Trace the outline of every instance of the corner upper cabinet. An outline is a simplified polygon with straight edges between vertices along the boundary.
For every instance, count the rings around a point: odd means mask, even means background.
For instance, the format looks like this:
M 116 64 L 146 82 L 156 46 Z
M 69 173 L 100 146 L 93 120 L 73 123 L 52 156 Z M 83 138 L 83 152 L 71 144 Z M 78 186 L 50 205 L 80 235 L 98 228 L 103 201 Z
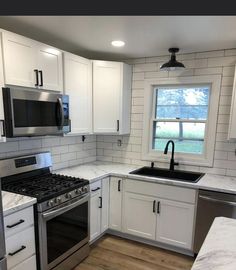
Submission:
M 93 129 L 94 133 L 101 134 L 129 134 L 130 132 L 131 102 L 131 92 L 132 70 L 131 66 L 124 63 L 119 62 L 103 61 L 93 61 L 93 122 L 94 120 Z
M 71 134 L 87 134 L 92 133 L 92 64 L 91 60 L 86 59 L 73 54 L 68 53 L 64 53 L 64 90 L 65 94 L 69 95 L 70 101 L 70 108 L 71 130 Z
M 4 72 L 5 76 L 5 84 L 26 87 L 30 87 L 55 91 L 63 91 L 62 60 L 62 52 L 57 49 L 17 34 L 6 31 L 3 31 L 2 35 Z
M 230 116 L 229 125 L 228 136 L 228 140 L 232 139 L 236 139 L 236 65 L 235 67 L 234 82 L 233 86 L 233 90 L 231 104 Z

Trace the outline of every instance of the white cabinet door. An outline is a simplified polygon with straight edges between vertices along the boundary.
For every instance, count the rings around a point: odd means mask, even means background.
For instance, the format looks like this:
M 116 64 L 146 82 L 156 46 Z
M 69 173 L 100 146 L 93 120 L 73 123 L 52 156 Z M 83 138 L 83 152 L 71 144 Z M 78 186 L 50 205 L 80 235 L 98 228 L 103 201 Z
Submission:
M 102 201 L 101 218 L 101 233 L 102 233 L 108 229 L 109 221 L 109 177 L 102 179 Z
M 123 211 L 123 226 L 124 232 L 135 235 L 141 237 L 150 239 L 155 240 L 156 235 L 156 197 L 145 196 L 138 194 L 133 193 L 125 192 L 124 198 Z
M 92 63 L 90 60 L 68 53 L 64 53 L 64 90 L 65 94 L 69 95 L 70 101 L 70 112 L 71 126 L 71 134 L 87 134 L 92 132 Z
M 121 76 L 121 63 L 117 62 L 99 61 L 94 61 L 93 64 L 93 109 L 94 131 L 96 133 L 118 133 L 119 117 L 120 106 Z
M 2 36 L 0 36 L 0 142 L 5 142 L 6 140 L 4 133 L 4 117 L 3 102 L 2 91 L 2 87 L 4 87 L 4 79 L 3 64 L 2 47 Z
M 228 139 L 235 139 L 236 137 L 236 65 L 235 67 L 234 82 L 233 86 L 233 90 L 231 104 L 230 116 L 229 125 L 228 135 Z
M 92 193 L 90 203 L 90 241 L 94 240 L 94 239 L 100 235 L 101 227 L 101 209 L 99 208 L 100 204 L 101 191 L 99 190 L 96 192 Z
M 110 199 L 109 222 L 109 228 L 115 230 L 121 231 L 121 226 L 122 222 L 121 218 L 122 214 L 122 178 L 112 177 L 110 179 Z
M 30 87 L 35 87 L 36 79 L 36 75 L 34 71 L 37 67 L 36 66 L 36 62 L 35 43 L 30 39 L 26 38 L 22 36 L 7 32 L 3 32 L 3 53 L 5 77 L 5 83 L 10 85 L 14 85 Z
M 159 206 L 159 210 L 157 214 L 157 220 L 156 239 L 157 241 L 183 248 L 188 249 L 192 249 L 193 230 L 194 216 L 194 205 L 186 203 L 178 202 L 169 200 L 159 199 L 160 204 Z
M 61 51 L 57 49 L 43 44 L 39 44 L 37 47 L 37 67 L 39 70 L 39 85 L 42 89 L 58 91 L 62 91 L 63 89 L 62 63 L 62 53 Z

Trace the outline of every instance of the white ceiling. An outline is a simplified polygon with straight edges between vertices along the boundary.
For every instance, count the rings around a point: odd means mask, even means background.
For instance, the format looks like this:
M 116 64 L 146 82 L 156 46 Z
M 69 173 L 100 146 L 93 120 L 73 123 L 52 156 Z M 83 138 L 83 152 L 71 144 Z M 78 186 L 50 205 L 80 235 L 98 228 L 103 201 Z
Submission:
M 185 53 L 232 48 L 236 48 L 236 16 L 0 16 L 0 27 L 30 37 L 57 47 L 89 58 L 118 59 L 146 57 L 162 55 L 166 55 L 169 47 L 176 46 L 180 48 L 180 52 Z M 127 44 L 122 48 L 115 48 L 110 45 L 111 41 L 117 39 L 124 40 Z

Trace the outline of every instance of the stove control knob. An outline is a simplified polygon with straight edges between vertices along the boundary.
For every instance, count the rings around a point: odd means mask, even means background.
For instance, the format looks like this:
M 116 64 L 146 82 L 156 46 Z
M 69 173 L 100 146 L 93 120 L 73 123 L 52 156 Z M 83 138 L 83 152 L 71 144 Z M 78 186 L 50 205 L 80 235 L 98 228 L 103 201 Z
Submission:
M 85 187 L 84 186 L 82 190 L 84 193 L 88 192 L 88 187 L 86 186 Z
M 49 207 L 55 206 L 54 205 L 54 201 L 53 200 L 49 200 L 51 201 L 47 201 L 49 202 L 47 203 Z
M 56 203 L 61 203 L 61 197 L 58 197 L 54 200 L 56 200 Z
M 66 198 L 69 199 L 73 198 L 72 197 L 72 193 L 70 192 L 66 194 Z

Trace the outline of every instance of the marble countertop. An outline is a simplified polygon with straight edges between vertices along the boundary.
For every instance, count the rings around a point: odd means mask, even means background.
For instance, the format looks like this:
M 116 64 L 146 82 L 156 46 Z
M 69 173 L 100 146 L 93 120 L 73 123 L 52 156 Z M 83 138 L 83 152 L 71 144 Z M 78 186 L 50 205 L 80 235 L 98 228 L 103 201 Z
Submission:
M 6 216 L 20 210 L 30 206 L 36 203 L 36 198 L 34 198 L 17 194 L 9 192 L 3 191 L 2 192 L 3 211 L 3 215 Z
M 181 186 L 190 188 L 210 190 L 236 194 L 236 178 L 210 174 L 206 174 L 196 183 L 192 183 L 161 178 L 149 177 L 130 174 L 128 173 L 134 170 L 141 167 L 141 166 L 132 165 L 116 163 L 96 161 L 96 162 L 89 163 L 81 165 L 55 171 L 57 173 L 83 178 L 89 180 L 90 182 L 94 182 L 107 176 L 111 175 L 126 178 L 134 179 L 144 181 L 160 183 L 170 185 Z
M 236 220 L 228 218 L 221 217 L 217 217 L 214 221 L 201 248 L 199 253 L 193 265 L 191 270 L 235 270 L 236 268 Z

